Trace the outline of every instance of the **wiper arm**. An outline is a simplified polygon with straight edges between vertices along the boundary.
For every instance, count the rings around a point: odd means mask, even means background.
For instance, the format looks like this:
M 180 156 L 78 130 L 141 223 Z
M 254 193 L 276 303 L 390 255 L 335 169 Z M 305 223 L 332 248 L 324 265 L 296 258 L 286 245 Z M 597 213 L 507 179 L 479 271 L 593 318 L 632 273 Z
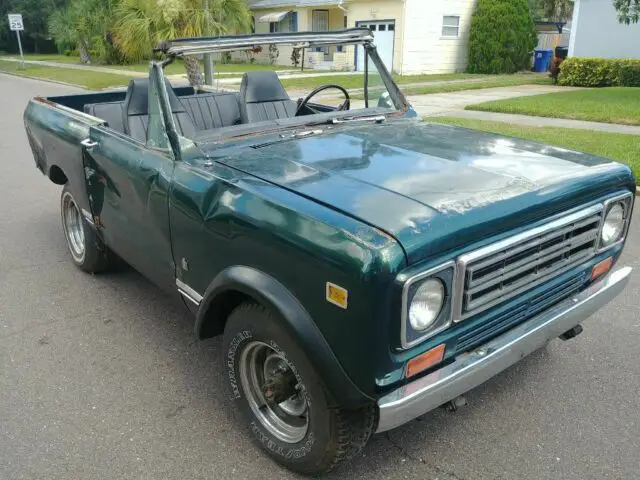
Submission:
M 348 116 L 336 118 L 332 118 L 315 122 L 310 122 L 306 124 L 310 126 L 319 125 L 336 125 L 349 123 L 356 122 L 370 122 L 381 123 L 385 121 L 386 117 L 383 115 L 377 115 L 375 116 Z
M 378 115 L 376 116 L 363 116 L 361 117 L 351 116 L 339 118 L 334 118 L 330 119 L 327 123 L 334 124 L 339 124 L 355 122 L 364 122 L 369 121 L 377 123 L 383 123 L 387 118 L 383 115 Z

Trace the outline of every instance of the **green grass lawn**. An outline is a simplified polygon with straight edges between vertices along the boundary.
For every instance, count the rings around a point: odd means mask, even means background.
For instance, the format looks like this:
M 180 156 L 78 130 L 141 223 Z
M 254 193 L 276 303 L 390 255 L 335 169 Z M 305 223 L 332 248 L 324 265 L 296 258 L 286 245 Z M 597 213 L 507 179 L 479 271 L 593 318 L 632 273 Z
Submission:
M 581 120 L 633 125 L 640 125 L 640 88 L 620 87 L 612 87 L 584 90 L 576 90 L 529 97 L 523 97 L 506 100 L 487 102 L 469 106 L 467 109 L 495 112 Z
M 24 69 L 21 69 L 19 62 L 0 61 L 0 72 L 5 72 L 27 77 L 65 82 L 94 90 L 100 90 L 108 87 L 123 86 L 127 84 L 130 78 L 126 76 L 114 74 L 86 70 L 52 67 L 26 64 Z
M 274 65 L 270 65 L 243 63 L 232 63 L 228 64 L 216 64 L 214 67 L 216 73 L 227 75 L 234 74 L 242 75 L 245 71 L 268 70 L 291 70 L 292 67 Z M 104 65 L 104 67 L 117 69 L 139 71 L 148 71 L 149 67 L 149 62 L 142 62 L 142 63 L 127 65 Z M 175 62 L 165 67 L 165 75 L 177 75 L 186 73 L 181 59 L 176 59 Z M 201 68 L 203 72 L 205 70 L 201 61 Z
M 512 75 L 490 76 L 485 80 L 478 80 L 466 82 L 435 84 L 437 85 L 406 86 L 400 85 L 402 91 L 407 95 L 423 95 L 441 93 L 492 88 L 527 85 L 552 85 L 552 80 L 546 75 L 516 74 Z M 378 86 L 370 87 L 370 92 L 375 96 L 382 92 L 384 87 Z M 357 93 L 350 97 L 361 100 L 365 98 L 362 93 Z M 480 75 L 478 77 L 484 77 Z
M 408 95 L 417 95 L 452 92 L 464 90 L 470 90 L 492 88 L 528 85 L 552 85 L 552 80 L 546 75 L 517 74 L 507 75 L 494 76 L 485 80 L 465 83 L 454 83 L 432 86 L 423 86 L 402 88 L 403 92 Z
M 293 70 L 293 67 L 274 65 L 270 65 L 243 63 L 233 63 L 229 64 L 215 64 L 215 72 L 226 75 L 236 74 L 240 75 L 246 71 L 265 70 Z M 81 64 L 78 56 L 70 56 L 55 54 L 25 54 L 25 60 L 40 61 L 44 61 L 68 64 Z M 105 65 L 99 64 L 100 67 L 143 72 L 149 71 L 149 61 L 144 61 L 135 64 L 121 65 Z M 167 66 L 165 70 L 167 75 L 176 75 L 185 73 L 184 66 L 181 59 L 177 59 L 174 63 Z M 8 55 L 6 58 L 19 59 L 19 55 Z
M 615 160 L 630 166 L 640 182 L 640 136 L 584 130 L 550 127 L 538 127 L 517 125 L 499 122 L 465 119 L 450 117 L 432 117 L 425 120 L 430 121 L 444 123 L 531 140 L 549 144 L 560 147 L 598 155 Z

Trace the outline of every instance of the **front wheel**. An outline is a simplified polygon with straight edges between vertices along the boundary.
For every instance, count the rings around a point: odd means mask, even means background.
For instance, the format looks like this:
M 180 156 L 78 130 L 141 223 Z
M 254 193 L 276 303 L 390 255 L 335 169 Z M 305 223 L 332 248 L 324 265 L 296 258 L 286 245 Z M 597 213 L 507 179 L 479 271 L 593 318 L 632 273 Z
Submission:
M 227 373 L 227 384 L 231 400 L 242 414 L 242 419 L 259 445 L 277 462 L 294 471 L 306 474 L 317 474 L 329 471 L 340 462 L 359 453 L 375 430 L 377 422 L 377 408 L 373 404 L 356 410 L 345 410 L 331 405 L 322 383 L 303 351 L 280 324 L 271 311 L 255 303 L 244 303 L 232 312 L 225 328 L 223 344 L 225 355 L 224 362 Z
M 107 270 L 113 265 L 114 261 L 113 255 L 101 241 L 98 237 L 95 231 L 88 223 L 83 216 L 74 197 L 66 184 L 62 190 L 61 201 L 61 216 L 66 242 L 74 264 L 84 271 L 91 273 L 98 273 Z

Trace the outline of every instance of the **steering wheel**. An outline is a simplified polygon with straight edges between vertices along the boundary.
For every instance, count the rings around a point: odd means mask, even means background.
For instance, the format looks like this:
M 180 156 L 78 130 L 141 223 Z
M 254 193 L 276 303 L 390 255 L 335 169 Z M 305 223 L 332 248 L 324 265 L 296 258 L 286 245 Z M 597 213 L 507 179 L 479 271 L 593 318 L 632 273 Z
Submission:
M 310 109 L 315 112 L 315 111 L 312 107 L 308 107 L 307 105 L 311 99 L 319 93 L 326 90 L 331 89 L 336 89 L 343 93 L 345 99 L 343 103 L 339 107 L 338 105 L 337 111 L 342 111 L 349 110 L 350 106 L 350 97 L 346 89 L 339 85 L 335 84 L 328 84 L 319 87 L 315 89 L 311 92 L 303 99 L 298 101 L 296 116 L 306 107 Z

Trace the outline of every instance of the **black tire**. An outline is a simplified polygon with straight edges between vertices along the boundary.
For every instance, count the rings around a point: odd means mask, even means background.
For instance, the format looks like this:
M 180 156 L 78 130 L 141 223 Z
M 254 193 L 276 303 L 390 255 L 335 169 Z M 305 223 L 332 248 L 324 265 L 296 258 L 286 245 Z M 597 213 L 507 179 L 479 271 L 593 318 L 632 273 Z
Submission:
M 263 450 L 277 462 L 296 472 L 313 475 L 327 472 L 344 460 L 350 459 L 361 451 L 375 430 L 378 418 L 377 406 L 372 404 L 355 411 L 349 411 L 331 406 L 322 381 L 314 370 L 302 349 L 281 325 L 272 311 L 256 303 L 243 303 L 232 312 L 225 327 L 223 345 L 225 356 L 223 360 L 227 375 L 226 381 L 230 399 L 241 413 L 242 422 L 248 426 L 252 436 Z M 294 442 L 285 442 L 277 438 L 254 411 L 248 399 L 252 394 L 246 392 L 241 373 L 241 362 L 246 362 L 247 351 L 253 349 L 256 344 L 264 344 L 275 352 L 276 357 L 284 357 L 300 389 L 298 395 L 304 395 L 307 407 L 307 430 L 303 438 Z
M 115 257 L 102 242 L 98 237 L 95 230 L 87 221 L 82 214 L 67 184 L 63 188 L 61 196 L 61 217 L 64 235 L 73 263 L 82 270 L 89 273 L 100 273 L 111 269 L 115 263 Z

